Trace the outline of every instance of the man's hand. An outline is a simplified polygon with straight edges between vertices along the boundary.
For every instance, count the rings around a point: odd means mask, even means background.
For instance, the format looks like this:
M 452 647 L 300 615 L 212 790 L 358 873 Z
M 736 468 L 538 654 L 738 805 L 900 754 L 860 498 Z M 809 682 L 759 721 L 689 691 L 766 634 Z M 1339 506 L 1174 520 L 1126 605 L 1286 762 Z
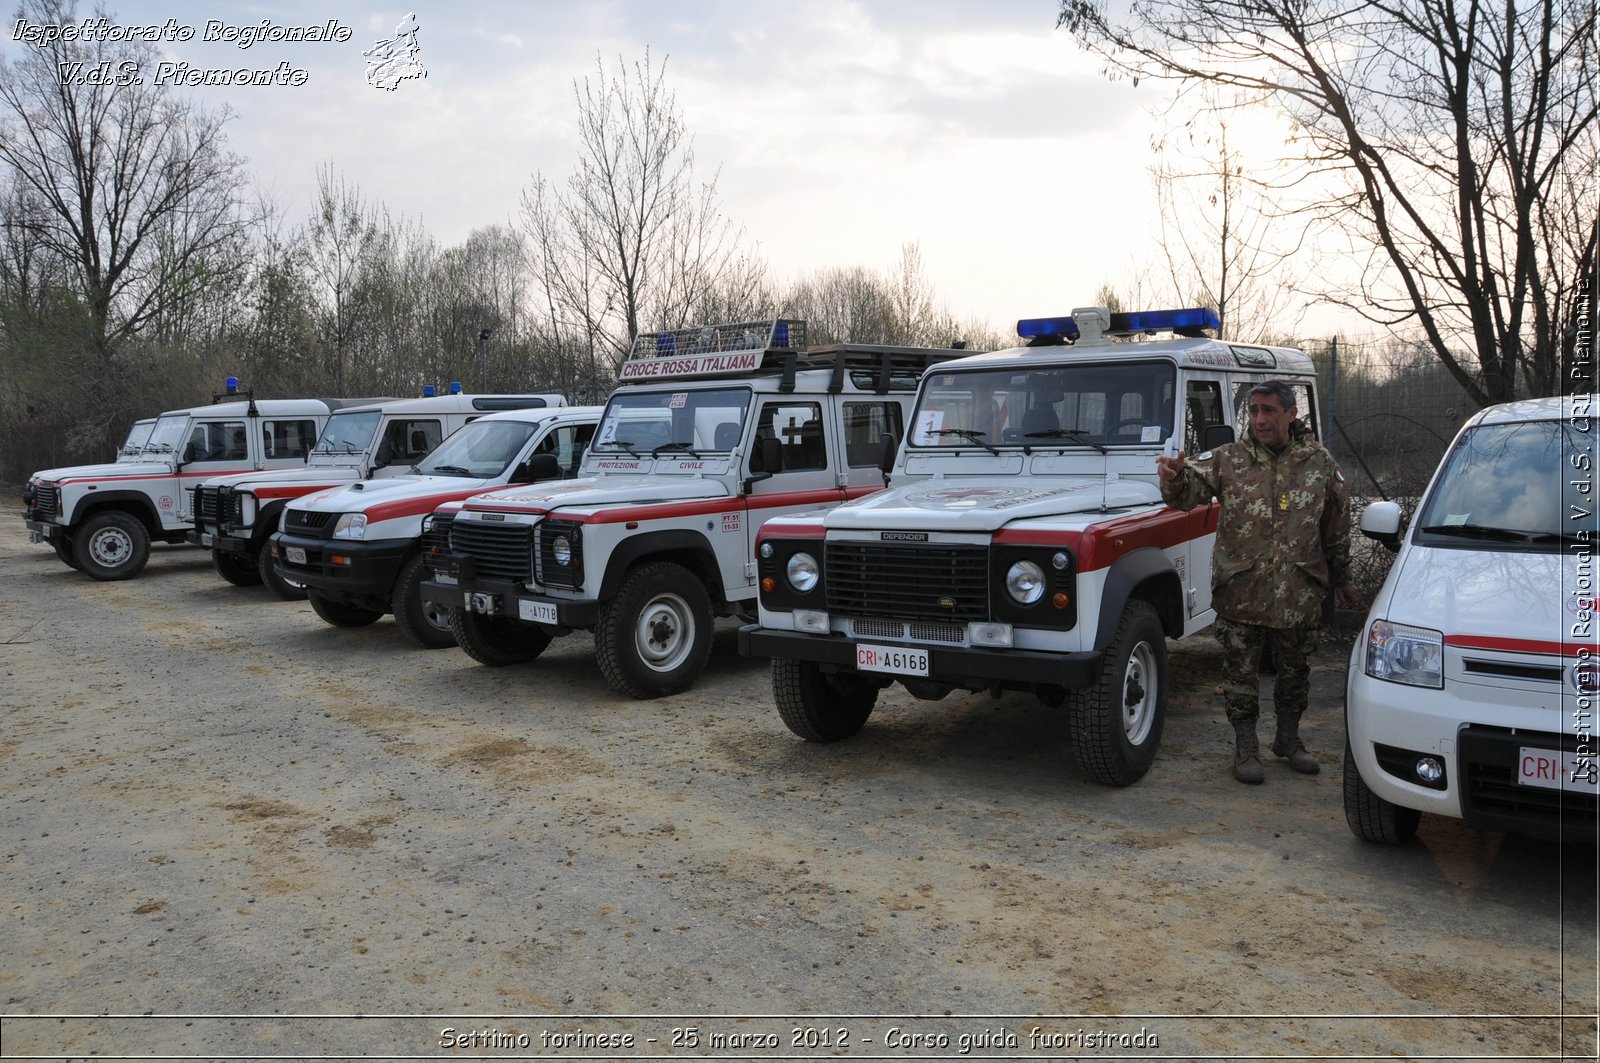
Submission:
M 1171 480 L 1176 478 L 1186 465 L 1185 452 L 1180 450 L 1174 458 L 1164 455 L 1157 456 L 1156 460 L 1159 477 L 1164 480 Z
M 1345 608 L 1354 608 L 1358 602 L 1360 597 L 1359 589 L 1356 585 L 1348 583 L 1335 588 L 1334 592 L 1338 604 Z

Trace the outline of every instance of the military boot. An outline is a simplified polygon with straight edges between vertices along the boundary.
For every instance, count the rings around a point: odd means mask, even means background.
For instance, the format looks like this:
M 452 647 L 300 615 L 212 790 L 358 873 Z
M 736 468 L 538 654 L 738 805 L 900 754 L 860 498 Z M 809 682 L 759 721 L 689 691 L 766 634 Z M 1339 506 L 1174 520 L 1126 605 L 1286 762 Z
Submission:
M 1317 774 L 1320 769 L 1319 763 L 1306 747 L 1298 734 L 1301 713 L 1279 713 L 1277 717 L 1277 731 L 1271 747 L 1273 753 L 1279 757 L 1287 759 L 1292 770 L 1306 774 Z
M 1264 770 L 1260 759 L 1255 719 L 1247 721 L 1235 721 L 1233 725 L 1236 732 L 1236 749 L 1233 768 L 1233 774 L 1238 781 L 1248 784 L 1261 784 L 1264 780 Z

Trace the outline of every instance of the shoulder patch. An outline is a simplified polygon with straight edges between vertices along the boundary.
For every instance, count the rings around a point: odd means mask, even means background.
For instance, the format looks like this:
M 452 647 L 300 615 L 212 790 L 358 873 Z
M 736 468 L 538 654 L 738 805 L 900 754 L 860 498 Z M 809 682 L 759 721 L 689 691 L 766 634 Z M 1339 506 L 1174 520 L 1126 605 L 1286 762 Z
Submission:
M 1208 461 L 1214 458 L 1215 451 L 1207 451 L 1197 456 L 1194 460 L 1200 462 Z

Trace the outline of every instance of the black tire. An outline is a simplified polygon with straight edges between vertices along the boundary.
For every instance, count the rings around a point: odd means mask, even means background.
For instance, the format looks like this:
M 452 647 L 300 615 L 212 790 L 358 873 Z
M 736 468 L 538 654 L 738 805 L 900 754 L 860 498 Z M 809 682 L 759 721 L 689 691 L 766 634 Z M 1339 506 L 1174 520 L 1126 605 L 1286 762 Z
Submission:
M 1128 786 L 1146 774 L 1159 746 L 1166 710 L 1167 660 L 1164 631 L 1154 607 L 1141 600 L 1128 601 L 1104 657 L 1099 681 L 1091 688 L 1073 691 L 1068 701 L 1075 756 L 1082 771 L 1093 781 L 1112 786 Z
M 246 556 L 216 549 L 212 549 L 210 553 L 215 570 L 222 579 L 236 586 L 253 586 L 261 584 L 262 580 L 254 561 Z
M 1420 824 L 1421 811 L 1394 804 L 1379 796 L 1368 788 L 1361 776 L 1351 748 L 1347 741 L 1343 761 L 1343 795 L 1345 816 L 1352 833 L 1369 843 L 1398 844 L 1411 840 Z
M 64 536 L 53 535 L 48 540 L 60 560 L 69 567 L 81 571 L 81 566 L 77 559 L 72 541 Z
M 304 584 L 284 576 L 276 569 L 269 539 L 260 543 L 256 553 L 255 567 L 261 583 L 268 587 L 278 598 L 287 601 L 305 600 L 308 596 L 308 589 Z M 360 626 L 358 625 L 340 625 L 344 626 Z
M 540 628 L 529 626 L 509 618 L 487 616 L 452 607 L 448 611 L 449 624 L 455 640 L 468 655 L 480 663 L 493 667 L 507 666 L 534 661 L 550 643 L 552 636 Z
M 710 652 L 713 618 L 707 588 L 691 571 L 673 562 L 646 563 L 628 574 L 614 598 L 602 608 L 595 632 L 596 653 L 603 675 L 617 691 L 643 700 L 676 694 L 690 687 L 704 666 Z
M 151 543 L 148 531 L 138 518 L 126 512 L 115 510 L 102 510 L 89 518 L 73 538 L 77 567 L 96 580 L 109 581 L 125 580 L 136 576 L 147 564 Z
M 451 626 L 448 607 L 422 601 L 421 584 L 433 575 L 424 555 L 416 554 L 403 565 L 392 590 L 391 605 L 396 625 L 406 638 L 421 648 L 434 649 L 458 645 Z
M 314 612 L 327 623 L 336 627 L 353 628 L 368 626 L 374 623 L 384 615 L 381 611 L 374 610 L 361 606 L 338 602 L 312 592 L 308 597 Z
M 823 673 L 815 663 L 775 657 L 772 661 L 772 689 L 781 718 L 793 733 L 810 742 L 829 743 L 851 737 L 861 730 L 874 709 L 879 690 L 877 685 L 858 676 L 844 673 Z

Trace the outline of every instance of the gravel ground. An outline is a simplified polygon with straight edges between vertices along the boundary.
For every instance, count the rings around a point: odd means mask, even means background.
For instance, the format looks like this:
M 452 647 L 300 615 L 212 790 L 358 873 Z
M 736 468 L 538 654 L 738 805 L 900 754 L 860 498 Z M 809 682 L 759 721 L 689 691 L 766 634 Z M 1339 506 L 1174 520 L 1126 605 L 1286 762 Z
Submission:
M 1326 766 L 1312 778 L 1272 761 L 1264 787 L 1234 784 L 1215 680 L 1219 649 L 1207 636 L 1173 645 L 1168 731 L 1154 770 L 1131 789 L 1102 789 L 1077 775 L 1062 715 L 1025 698 L 957 695 L 930 704 L 890 691 L 859 737 L 825 748 L 794 739 L 771 707 L 766 663 L 738 658 L 732 624 L 720 627 L 710 669 L 691 693 L 654 702 L 628 702 L 605 686 L 586 635 L 558 640 L 535 665 L 489 670 L 456 650 L 414 651 L 387 620 L 361 631 L 325 627 L 306 606 L 222 583 L 200 551 L 158 547 L 140 579 L 103 585 L 66 568 L 13 519 L 0 524 L 0 1042 L 4 1056 L 798 1058 L 1386 1056 L 1595 1058 L 1596 854 L 1426 819 L 1416 842 L 1393 849 L 1359 843 L 1343 823 L 1339 765 L 1345 642 L 1329 637 L 1317 660 L 1308 740 Z

